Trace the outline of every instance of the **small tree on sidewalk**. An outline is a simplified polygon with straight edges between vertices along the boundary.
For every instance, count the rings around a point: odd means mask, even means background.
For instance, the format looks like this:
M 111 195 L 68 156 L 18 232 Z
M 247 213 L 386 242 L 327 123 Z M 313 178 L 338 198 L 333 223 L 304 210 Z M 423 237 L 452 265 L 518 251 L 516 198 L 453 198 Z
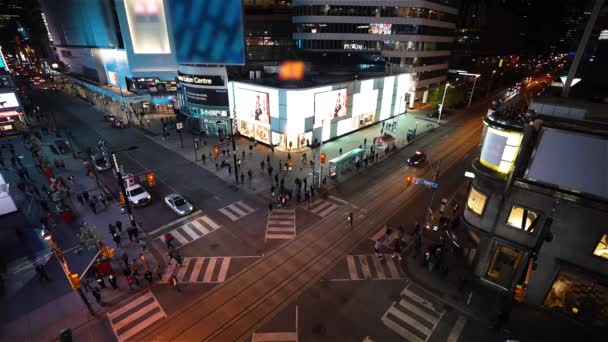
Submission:
M 80 242 L 84 247 L 90 250 L 97 248 L 100 239 L 97 232 L 95 225 L 84 222 L 81 226 L 79 235 Z

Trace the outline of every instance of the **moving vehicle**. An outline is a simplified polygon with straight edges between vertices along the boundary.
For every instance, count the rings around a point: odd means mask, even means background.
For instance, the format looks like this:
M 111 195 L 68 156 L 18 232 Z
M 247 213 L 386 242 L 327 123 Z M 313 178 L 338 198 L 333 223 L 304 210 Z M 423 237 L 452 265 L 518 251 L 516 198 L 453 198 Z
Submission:
M 424 152 L 420 151 L 416 151 L 407 161 L 408 165 L 413 166 L 417 166 L 422 164 L 426 161 L 427 157 L 427 156 Z
M 91 161 L 97 170 L 101 171 L 105 171 L 110 169 L 111 168 L 111 164 L 110 162 L 104 155 L 100 154 L 95 154 L 91 156 Z
M 185 198 L 178 194 L 174 193 L 166 196 L 164 200 L 167 205 L 173 211 L 180 216 L 185 215 L 193 211 L 193 207 Z
M 134 184 L 126 188 L 126 192 L 129 202 L 136 206 L 144 206 L 148 204 L 151 200 L 151 196 L 142 186 L 138 184 Z

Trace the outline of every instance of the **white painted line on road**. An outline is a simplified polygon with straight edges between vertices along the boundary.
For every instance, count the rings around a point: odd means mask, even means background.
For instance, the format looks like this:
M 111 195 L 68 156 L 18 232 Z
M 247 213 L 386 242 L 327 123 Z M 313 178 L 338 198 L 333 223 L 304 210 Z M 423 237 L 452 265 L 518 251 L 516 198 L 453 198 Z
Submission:
M 218 210 L 220 211 L 220 212 L 227 216 L 233 221 L 239 220 L 237 219 L 240 218 L 236 216 L 231 213 L 224 208 Z
M 329 195 L 328 198 L 329 198 L 340 203 L 344 204 L 348 204 L 348 202 L 344 200 L 339 198 L 332 195 Z
M 227 273 L 230 261 L 230 258 L 223 258 L 222 260 L 222 264 L 221 264 L 219 273 L 217 279 L 218 282 L 222 282 L 225 280 Z
M 221 227 L 217 224 L 207 216 L 204 216 L 200 218 L 214 230 L 219 228 Z
M 202 224 L 197 221 L 194 221 L 190 223 L 192 225 L 197 229 L 204 235 L 208 234 L 209 232 L 209 230 L 202 225 Z M 205 217 L 206 219 L 206 216 Z
M 192 216 L 196 214 L 200 213 L 200 210 L 196 210 L 196 211 L 188 215 L 176 220 L 162 226 L 152 231 L 148 232 L 149 235 L 153 235 L 171 226 L 186 220 L 190 218 Z
M 359 261 L 361 265 L 361 269 L 363 274 L 363 277 L 366 279 L 372 279 L 373 277 L 367 260 L 367 256 L 358 256 Z
M 376 270 L 379 279 L 385 279 L 386 277 L 384 270 L 379 259 L 377 258 L 372 257 L 373 263 L 374 263 L 374 267 Z M 392 262 L 392 260 L 387 259 L 386 263 Z
M 246 204 L 242 201 L 240 201 L 236 202 L 243 208 L 249 212 L 247 213 L 251 213 L 255 211 L 256 210 L 252 208 Z
M 358 274 L 355 261 L 354 258 L 354 256 L 348 255 L 346 258 L 348 268 L 350 277 L 350 280 L 356 280 L 360 279 L 358 275 Z
M 206 270 L 204 275 L 203 282 L 211 282 L 212 277 L 215 266 L 216 260 L 216 258 L 211 258 L 209 262 Z
M 457 320 L 454 325 L 446 341 L 447 342 L 458 342 L 467 321 L 466 317 L 462 315 L 459 315 Z
M 203 265 L 205 259 L 203 258 L 197 258 L 191 275 L 190 278 L 191 279 L 195 281 L 197 280 Z
M 237 207 L 238 206 L 233 205 L 228 207 L 229 208 L 233 211 L 235 212 L 242 217 L 248 214 L 244 211 Z M 241 202 L 236 202 L 239 203 Z
M 199 234 L 197 233 L 191 228 L 187 225 L 185 225 L 180 228 L 185 232 L 186 236 L 187 234 L 192 240 L 196 240 L 199 236 Z

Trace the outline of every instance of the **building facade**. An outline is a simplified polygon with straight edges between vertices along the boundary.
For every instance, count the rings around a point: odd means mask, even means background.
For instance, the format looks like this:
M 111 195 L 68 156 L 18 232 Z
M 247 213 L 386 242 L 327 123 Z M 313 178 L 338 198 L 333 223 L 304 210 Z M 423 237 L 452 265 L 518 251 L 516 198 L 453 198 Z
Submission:
M 367 1 L 293 0 L 294 13 L 293 20 L 296 31 L 293 36 L 297 46 L 307 54 L 326 56 L 338 54 L 345 58 L 357 55 L 368 61 L 358 61 L 356 66 L 359 71 L 378 71 L 378 65 L 385 72 L 393 74 L 409 72 L 412 76 L 412 107 L 414 98 L 421 98 L 426 103 L 427 89 L 445 81 L 456 27 L 457 9 L 437 2 L 417 0 L 404 0 L 400 1 L 386 0 Z
M 530 112 L 525 120 L 515 120 L 496 111 L 490 113 L 484 120 L 481 155 L 472 165 L 475 177 L 471 182 L 463 218 L 468 233 L 475 246 L 468 254 L 476 275 L 483 284 L 509 296 L 518 284 L 525 289 L 525 301 L 590 324 L 605 327 L 608 320 L 608 197 L 606 182 L 608 171 L 605 155 L 608 144 L 608 125 L 584 120 L 585 110 L 566 105 L 542 105 L 534 102 L 530 108 L 536 108 L 536 113 Z

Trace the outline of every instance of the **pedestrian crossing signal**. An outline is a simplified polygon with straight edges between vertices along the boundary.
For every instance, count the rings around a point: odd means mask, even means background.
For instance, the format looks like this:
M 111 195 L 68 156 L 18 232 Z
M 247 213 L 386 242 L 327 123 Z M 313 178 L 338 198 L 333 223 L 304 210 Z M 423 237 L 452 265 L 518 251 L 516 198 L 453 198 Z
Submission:
M 154 187 L 156 185 L 155 174 L 151 172 L 150 171 L 147 175 L 147 183 L 149 187 Z
M 127 203 L 125 201 L 125 197 L 123 193 L 121 191 L 119 194 L 119 199 L 122 204 L 123 204 Z
M 409 186 L 413 183 L 413 181 L 414 177 L 410 175 L 406 176 L 406 185 Z
M 69 273 L 68 275 L 71 285 L 73 289 L 79 289 L 80 287 L 80 278 L 78 274 Z
M 213 150 L 214 157 L 217 158 L 219 157 L 219 147 L 217 146 L 215 146 Z
M 320 156 L 320 160 L 321 164 L 325 164 L 326 162 L 326 160 L 327 156 L 325 152 L 321 152 Z

